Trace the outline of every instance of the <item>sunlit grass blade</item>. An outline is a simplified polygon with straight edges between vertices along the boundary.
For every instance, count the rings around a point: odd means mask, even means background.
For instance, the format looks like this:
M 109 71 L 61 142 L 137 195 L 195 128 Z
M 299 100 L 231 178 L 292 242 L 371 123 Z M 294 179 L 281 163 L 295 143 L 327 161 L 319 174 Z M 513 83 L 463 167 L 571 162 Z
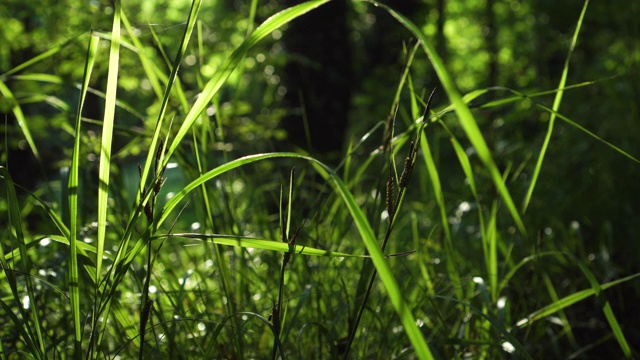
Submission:
M 492 157 L 491 152 L 485 141 L 481 132 L 468 106 L 464 101 L 455 84 L 451 76 L 446 69 L 442 60 L 436 52 L 434 47 L 423 33 L 417 26 L 404 16 L 385 5 L 379 3 L 373 0 L 369 1 L 375 5 L 383 8 L 395 18 L 417 38 L 419 39 L 454 108 L 460 122 L 468 138 L 475 149 L 479 157 L 487 169 L 500 195 L 503 199 L 517 227 L 521 234 L 526 234 L 526 229 L 516 206 Z
M 522 328 L 528 326 L 538 320 L 542 319 L 555 313 L 572 305 L 589 297 L 596 295 L 596 291 L 592 286 L 592 288 L 579 291 L 562 298 L 532 313 L 528 316 L 516 322 L 516 327 Z M 599 292 L 607 289 L 635 279 L 640 277 L 640 272 L 608 283 L 599 285 Z
M 7 99 L 8 99 L 12 106 L 12 111 L 27 143 L 28 143 L 29 147 L 37 159 L 40 159 L 40 156 L 32 136 L 30 130 L 23 112 L 19 103 L 12 92 L 5 84 L 3 81 L 0 81 L 0 93 Z
M 82 330 L 80 308 L 80 302 L 78 268 L 78 245 L 77 241 L 78 231 L 78 198 L 79 184 L 78 177 L 80 162 L 81 126 L 82 122 L 82 112 L 93 67 L 99 44 L 99 38 L 91 34 L 88 46 L 83 80 L 76 117 L 76 124 L 74 146 L 71 165 L 69 173 L 68 194 L 69 212 L 70 218 L 69 235 L 69 247 L 70 251 L 69 266 L 69 292 L 73 318 L 74 322 L 74 351 L 78 357 L 82 354 L 81 342 L 82 334 Z
M 167 158 L 168 160 L 180 144 L 190 128 L 233 72 L 249 50 L 253 46 L 273 31 L 302 15 L 329 1 L 330 0 L 316 0 L 306 2 L 296 6 L 291 7 L 280 12 L 267 19 L 227 58 L 209 81 L 187 115 L 171 144 L 167 152 Z
M 230 246 L 253 249 L 257 249 L 275 251 L 285 253 L 293 251 L 296 254 L 309 256 L 342 257 L 369 258 L 365 255 L 359 255 L 320 249 L 304 245 L 297 244 L 292 247 L 288 244 L 278 240 L 262 239 L 239 236 L 216 234 L 180 233 L 157 235 L 151 239 L 160 239 L 168 237 L 173 238 L 180 238 L 199 239 L 221 245 Z
M 565 87 L 569 68 L 569 64 L 572 54 L 577 42 L 578 37 L 588 5 L 589 0 L 585 0 L 581 14 L 577 23 L 576 28 L 564 65 L 563 70 L 559 84 L 552 108 L 553 112 L 550 117 L 547 133 L 540 152 L 527 193 L 523 202 L 522 211 L 526 212 L 538 179 L 552 135 L 556 117 L 555 113 L 558 112 L 564 92 L 562 89 Z
M 113 136 L 113 128 L 115 116 L 115 103 L 116 99 L 119 65 L 120 37 L 120 13 L 121 11 L 120 0 L 115 0 L 115 6 L 109 60 L 107 86 L 106 92 L 101 147 L 100 153 L 99 174 L 98 211 L 98 226 L 96 272 L 96 279 L 101 279 L 102 259 L 106 234 L 106 223 L 107 211 L 109 207 L 108 202 L 108 194 L 111 160 L 111 151 Z
M 145 204 L 150 197 L 152 192 L 147 192 L 146 197 L 142 198 L 142 191 L 146 185 L 146 180 L 154 163 L 154 159 L 159 153 L 157 149 L 165 113 L 167 108 L 174 81 L 177 76 L 178 70 L 187 47 L 197 16 L 201 1 L 197 0 L 193 2 L 185 30 L 181 41 L 180 50 L 176 55 L 171 73 L 167 82 L 158 116 L 150 146 L 151 151 L 147 152 L 147 158 L 142 170 L 139 189 L 136 198 L 135 205 L 130 215 L 123 237 L 122 241 L 115 258 L 114 262 L 119 263 L 124 255 L 127 251 L 134 224 L 141 215 Z M 160 169 L 155 170 L 162 171 L 166 166 L 166 162 L 164 162 Z M 112 271 L 109 276 L 117 276 Z M 162 154 L 164 149 L 160 149 Z
M 22 63 L 15 67 L 0 75 L 0 81 L 4 81 L 7 77 L 20 71 L 28 67 L 46 59 L 53 56 L 65 47 L 72 43 L 79 36 L 76 36 L 58 45 L 51 48 L 45 52 L 38 55 L 29 60 Z
M 195 25 L 201 2 L 200 0 L 193 0 L 185 30 L 181 39 L 181 42 L 168 79 L 162 100 L 150 147 L 151 151 L 149 151 L 141 174 L 139 194 L 136 200 L 139 201 L 142 190 L 146 184 L 146 180 L 150 171 L 151 167 L 154 162 L 153 160 L 156 155 L 155 149 L 157 148 L 166 112 L 171 95 L 174 83 L 175 83 L 182 59 L 186 51 L 193 29 Z M 165 166 L 170 154 L 166 154 L 165 160 L 162 164 L 163 169 Z
M 102 138 L 100 150 L 98 196 L 97 207 L 97 236 L 96 271 L 95 276 L 96 284 L 100 284 L 102 277 L 102 265 L 106 236 L 106 225 L 107 211 L 109 207 L 108 200 L 110 172 L 111 166 L 111 152 L 117 93 L 120 44 L 120 22 L 121 7 L 120 0 L 115 0 L 115 5 L 110 48 L 104 115 L 102 131 Z M 99 331 L 91 335 L 92 343 L 93 359 L 97 358 L 98 352 L 97 348 L 101 341 L 104 329 L 106 329 L 107 319 L 98 324 L 100 314 L 95 308 L 92 323 L 92 331 Z

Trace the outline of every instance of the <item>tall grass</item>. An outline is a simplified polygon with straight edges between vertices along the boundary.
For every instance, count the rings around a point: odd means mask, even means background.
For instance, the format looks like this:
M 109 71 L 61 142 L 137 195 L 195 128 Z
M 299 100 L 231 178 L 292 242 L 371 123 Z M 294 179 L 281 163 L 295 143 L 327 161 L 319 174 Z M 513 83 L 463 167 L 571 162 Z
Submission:
M 340 165 L 334 168 L 305 153 L 267 152 L 238 157 L 233 151 L 215 149 L 215 143 L 225 142 L 225 124 L 206 115 L 209 106 L 220 112 L 221 90 L 230 83 L 256 45 L 273 32 L 329 1 L 309 1 L 276 13 L 254 29 L 252 25 L 243 31 L 241 44 L 228 54 L 208 81 L 197 76 L 201 86 L 194 101 L 179 79 L 180 67 L 191 45 L 202 2 L 194 0 L 172 62 L 152 29 L 153 43 L 164 56 L 150 56 L 116 0 L 111 33 L 92 32 L 87 39 L 87 50 L 74 124 L 68 175 L 55 184 L 63 195 L 26 191 L 12 181 L 15 164 L 0 168 L 4 191 L 2 203 L 0 316 L 6 324 L 0 331 L 0 358 L 265 358 L 460 358 L 531 358 L 575 355 L 596 344 L 583 344 L 573 333 L 571 306 L 596 297 L 614 338 L 625 358 L 635 355 L 625 335 L 625 320 L 617 318 L 604 290 L 637 279 L 637 273 L 604 284 L 580 256 L 560 246 L 535 247 L 536 229 L 527 229 L 527 217 L 515 205 L 516 192 L 507 187 L 512 168 L 499 169 L 469 103 L 492 89 L 479 89 L 463 97 L 439 55 L 418 27 L 393 9 L 375 2 L 420 41 L 406 53 L 407 62 L 390 105 L 388 121 L 377 123 L 349 149 Z M 134 53 L 155 96 L 155 112 L 142 132 L 129 131 L 123 149 L 111 149 L 119 127 L 117 111 L 130 109 L 118 93 L 118 74 L 122 52 Z M 539 93 L 511 90 L 481 107 L 506 107 L 524 99 L 533 99 L 537 106 L 636 163 L 637 159 L 558 111 L 562 92 L 590 85 L 566 86 L 567 61 L 559 88 Z M 0 90 L 10 102 L 19 127 L 35 158 L 40 156 L 20 104 L 7 84 L 35 64 L 64 49 L 61 45 L 0 75 Z M 444 87 L 431 93 L 415 87 L 413 63 L 422 50 Z M 445 147 L 453 153 L 469 189 L 451 195 L 440 152 Z M 87 92 L 102 93 L 105 117 L 99 122 L 83 118 Z M 570 269 L 583 277 L 588 287 L 557 290 L 557 276 Z M 85 159 L 97 138 L 84 127 L 100 125 L 99 166 L 93 176 Z M 104 94 L 90 86 L 98 61 L 106 63 L 107 80 Z M 550 143 L 546 138 L 533 172 L 539 173 Z M 41 214 L 49 224 L 26 225 L 33 214 Z M 558 94 L 552 108 L 538 98 L 549 93 Z M 537 174 L 525 194 L 525 210 L 533 195 Z M 571 46 L 575 46 L 587 7 L 586 1 Z M 126 151 L 140 143 L 146 152 L 140 157 Z M 104 40 L 110 43 L 108 58 L 99 47 Z M 195 31 L 199 51 L 203 51 L 201 31 Z M 256 0 L 250 6 L 251 24 L 256 16 Z M 471 233 L 458 227 L 464 216 Z M 543 318 L 562 325 L 557 328 L 542 323 Z M 31 81 L 44 81 L 47 77 L 32 76 Z M 528 280 L 545 285 L 533 289 Z

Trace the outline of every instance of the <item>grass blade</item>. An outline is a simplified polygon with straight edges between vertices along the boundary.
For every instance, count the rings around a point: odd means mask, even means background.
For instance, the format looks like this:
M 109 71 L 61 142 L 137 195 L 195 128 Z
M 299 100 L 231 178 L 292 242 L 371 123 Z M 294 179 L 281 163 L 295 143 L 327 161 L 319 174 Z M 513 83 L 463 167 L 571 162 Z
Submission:
M 4 82 L 0 81 L 0 92 L 3 96 L 7 98 L 12 105 L 12 111 L 21 130 L 31 150 L 37 159 L 40 160 L 40 156 L 30 131 L 23 112 L 17 100 L 9 88 L 5 84 Z
M 113 137 L 113 129 L 115 113 L 119 63 L 120 35 L 120 13 L 121 11 L 120 0 L 115 0 L 115 7 L 110 50 L 108 75 L 105 102 L 99 169 L 98 215 L 97 259 L 96 260 L 96 278 L 99 283 L 101 278 L 102 258 L 106 233 L 106 221 L 108 205 L 108 190 L 110 173 L 111 155 L 111 149 Z
M 106 223 L 108 204 L 108 200 L 111 159 L 111 150 L 115 112 L 119 64 L 119 56 L 121 36 L 120 35 L 120 19 L 121 7 L 120 0 L 115 0 L 114 16 L 112 29 L 108 71 L 107 86 L 105 94 L 105 106 L 102 133 L 99 168 L 98 209 L 97 228 L 96 265 L 95 280 L 96 284 L 100 284 L 102 278 L 101 274 L 106 235 Z M 103 332 L 98 330 L 98 326 L 103 330 L 106 328 L 107 320 L 105 317 L 100 326 L 98 323 L 100 316 L 100 312 L 94 309 L 92 324 L 92 331 L 98 331 L 98 336 L 94 333 L 91 337 L 93 342 L 91 349 L 93 352 L 93 357 L 96 358 L 98 354 L 97 348 L 101 341 Z
M 547 133 L 538 158 L 526 196 L 523 203 L 522 212 L 526 212 L 528 206 L 538 179 L 551 138 L 556 117 L 555 113 L 559 110 L 563 95 L 569 68 L 569 62 L 578 39 L 578 35 L 581 28 L 586 11 L 588 6 L 589 0 L 585 0 L 583 8 L 579 18 L 573 38 L 565 61 L 563 70 L 552 108 L 553 112 L 550 117 Z
M 99 44 L 99 37 L 91 35 L 88 46 L 84 74 L 76 118 L 76 124 L 74 146 L 68 184 L 68 196 L 70 220 L 69 245 L 70 252 L 69 267 L 69 287 L 70 299 L 74 324 L 74 350 L 76 358 L 80 358 L 82 353 L 81 344 L 82 332 L 80 308 L 80 302 L 78 268 L 78 243 L 77 239 L 78 233 L 78 195 L 79 185 L 78 180 L 81 137 L 82 112 L 93 67 Z
M 602 291 L 602 287 L 594 275 L 582 261 L 576 259 L 579 267 L 591 285 L 594 292 L 594 294 L 599 301 L 606 318 L 621 349 L 627 359 L 633 358 L 632 352 L 616 317 L 609 302 Z
M 426 133 L 424 132 L 420 133 L 421 138 L 420 145 L 427 170 L 434 193 L 440 214 L 441 225 L 445 234 L 446 264 L 447 271 L 458 299 L 463 299 L 464 297 L 459 274 L 457 270 L 456 259 L 456 253 L 451 235 L 444 197 L 437 167 L 431 151 Z
M 304 245 L 290 245 L 282 241 L 265 239 L 251 238 L 243 236 L 238 236 L 215 234 L 183 233 L 176 233 L 174 234 L 168 234 L 156 235 L 151 239 L 163 239 L 169 237 L 195 239 L 199 239 L 205 241 L 210 241 L 216 244 L 244 248 L 257 249 L 282 252 L 284 253 L 291 252 L 302 255 L 313 256 L 338 257 L 346 257 L 367 258 L 370 256 L 364 255 L 360 255 L 337 252 L 315 248 Z
M 536 321 L 544 318 L 570 306 L 591 296 L 596 295 L 596 291 L 593 287 L 591 288 L 576 292 L 560 299 L 532 313 L 528 316 L 516 322 L 516 327 L 522 328 L 531 324 Z M 608 283 L 599 285 L 599 290 L 602 291 L 607 289 L 635 279 L 640 277 L 640 272 Z

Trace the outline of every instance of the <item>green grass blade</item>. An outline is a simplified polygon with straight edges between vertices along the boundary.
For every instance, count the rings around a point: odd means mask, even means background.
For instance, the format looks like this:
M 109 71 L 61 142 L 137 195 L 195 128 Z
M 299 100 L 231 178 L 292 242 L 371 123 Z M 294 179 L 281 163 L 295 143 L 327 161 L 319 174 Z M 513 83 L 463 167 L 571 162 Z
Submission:
M 173 234 L 165 234 L 153 236 L 152 239 L 162 239 L 168 237 L 198 239 L 206 241 L 210 241 L 216 244 L 228 246 L 275 251 L 286 253 L 291 251 L 290 245 L 280 240 L 275 240 L 251 238 L 242 236 L 238 236 L 215 234 L 183 233 L 177 233 Z M 360 255 L 337 252 L 315 248 L 298 244 L 293 246 L 293 253 L 303 255 L 311 256 L 367 258 L 370 256 L 364 255 Z
M 95 283 L 100 285 L 102 277 L 102 265 L 106 236 L 106 220 L 107 216 L 109 184 L 111 161 L 111 150 L 117 93 L 117 88 L 119 64 L 119 56 L 121 36 L 120 35 L 120 21 L 121 7 L 120 0 L 115 0 L 114 16 L 112 29 L 108 71 L 104 116 L 102 131 L 102 138 L 100 154 L 99 173 L 97 234 Z M 91 337 L 93 343 L 91 346 L 94 360 L 98 355 L 98 347 L 101 342 L 104 329 L 106 329 L 108 315 L 103 317 L 103 321 L 99 324 L 98 322 L 101 315 L 99 309 L 94 309 L 92 328 L 93 333 Z
M 84 74 L 76 118 L 76 123 L 74 147 L 72 158 L 72 162 L 69 175 L 68 192 L 68 196 L 70 220 L 69 246 L 70 250 L 69 269 L 69 289 L 73 320 L 74 320 L 74 351 L 76 358 L 80 358 L 82 353 L 81 343 L 82 337 L 82 332 L 80 308 L 79 280 L 78 271 L 78 243 L 77 239 L 78 233 L 78 198 L 79 174 L 82 114 L 83 107 L 99 43 L 99 37 L 91 35 L 88 46 Z
M 428 56 L 453 106 L 462 127 L 471 143 L 474 147 L 479 157 L 489 172 L 496 188 L 503 199 L 517 227 L 521 234 L 526 234 L 526 230 L 520 215 L 506 186 L 499 170 L 492 157 L 491 153 L 471 112 L 458 90 L 452 78 L 446 69 L 442 60 L 436 52 L 434 47 L 420 29 L 408 19 L 404 16 L 385 5 L 379 3 L 373 0 L 370 0 L 371 3 L 384 9 L 395 18 L 417 38 L 421 41 L 423 48 Z
M 494 89 L 509 91 L 517 96 L 492 101 L 488 103 L 481 105 L 482 108 L 486 108 L 503 105 L 515 102 L 523 99 L 527 99 L 532 101 L 534 105 L 540 108 L 564 122 L 574 127 L 622 155 L 635 162 L 640 164 L 640 160 L 622 149 L 602 138 L 573 120 L 545 105 L 534 98 L 559 91 L 557 90 L 540 92 L 532 94 L 525 94 L 513 89 L 502 87 L 495 87 Z M 564 88 L 566 90 L 572 88 L 586 86 L 594 83 L 592 82 L 587 82 Z
M 167 156 L 168 160 L 180 144 L 190 128 L 207 106 L 239 64 L 251 47 L 275 30 L 300 16 L 329 1 L 330 0 L 316 0 L 306 2 L 299 5 L 288 8 L 274 15 L 261 24 L 223 63 L 206 85 L 189 112 L 168 149 Z
M 485 255 L 487 269 L 493 304 L 498 300 L 498 253 L 497 251 L 498 245 L 497 217 L 497 211 L 498 205 L 496 200 L 493 204 L 488 222 L 488 226 L 486 231 L 486 235 L 483 236 L 483 241 L 486 245 L 485 246 L 487 251 Z
M 137 198 L 138 202 L 140 199 L 141 191 L 145 184 L 157 151 L 153 151 L 158 145 L 160 134 L 164 120 L 165 114 L 169 101 L 173 87 L 177 77 L 178 71 L 195 25 L 201 2 L 200 0 L 193 0 L 185 30 L 181 39 L 181 44 L 174 60 L 173 66 L 165 89 L 152 140 L 150 147 L 151 151 L 148 152 L 146 161 L 141 175 L 140 186 L 140 191 Z M 162 167 L 164 168 L 170 155 L 168 153 Z
M 20 71 L 28 67 L 52 56 L 57 53 L 65 47 L 73 42 L 79 35 L 72 38 L 50 49 L 43 53 L 38 55 L 31 59 L 15 67 L 0 75 L 0 81 L 4 81 L 7 77 Z
M 0 81 L 0 92 L 12 105 L 12 111 L 21 130 L 31 150 L 34 154 L 37 159 L 40 160 L 40 156 L 30 131 L 25 117 L 20 105 L 10 89 L 6 86 L 4 82 Z
M 521 328 L 528 326 L 536 321 L 551 315 L 576 303 L 596 294 L 596 290 L 592 286 L 592 288 L 579 291 L 558 300 L 532 313 L 528 316 L 516 322 L 516 327 Z M 601 291 L 635 279 L 640 277 L 640 272 L 608 283 L 599 285 L 600 292 Z
M 606 318 L 621 349 L 627 359 L 633 358 L 631 349 L 622 330 L 610 304 L 602 291 L 603 287 L 598 281 L 595 276 L 581 260 L 577 260 L 578 265 L 581 270 L 591 285 L 594 292 L 594 294 L 599 301 Z
M 26 343 L 27 348 L 32 349 L 37 349 L 36 345 L 33 341 L 31 336 L 25 323 L 18 318 L 14 312 L 14 310 L 0 298 L 0 307 L 9 318 L 11 323 L 13 323 L 18 330 L 22 339 Z M 13 271 L 4 267 L 5 273 L 10 271 L 12 274 Z M 5 323 L 5 326 L 9 325 Z M 4 353 L 0 354 L 4 356 Z
M 578 35 L 581 28 L 586 11 L 588 6 L 589 0 L 585 0 L 582 11 L 580 15 L 572 41 L 565 61 L 563 70 L 553 105 L 553 112 L 550 117 L 548 128 L 532 177 L 528 190 L 523 203 L 522 212 L 525 213 L 529 204 L 543 164 L 546 152 L 550 142 L 556 117 L 555 114 L 559 109 L 562 99 L 564 91 L 562 90 L 565 86 L 569 68 L 569 63 L 574 49 L 578 39 Z
M 559 316 L 562 322 L 563 330 L 567 337 L 570 343 L 574 348 L 578 348 L 579 346 L 576 341 L 572 329 L 571 324 L 569 320 L 566 316 L 563 310 L 559 310 Z M 560 301 L 556 291 L 551 279 L 546 271 L 543 275 L 543 279 L 548 292 L 553 302 Z
M 458 299 L 464 298 L 460 277 L 457 269 L 456 258 L 456 253 L 451 235 L 444 197 L 437 167 L 433 158 L 426 133 L 422 131 L 420 145 L 432 187 L 434 192 L 440 215 L 441 225 L 445 235 L 445 247 L 447 256 L 446 263 L 447 272 L 455 292 Z
M 537 106 L 554 115 L 559 119 L 574 127 L 600 142 L 609 147 L 620 154 L 635 162 L 640 164 L 640 160 L 629 153 L 597 135 L 576 122 L 567 117 L 540 103 L 535 102 L 536 106 Z
M 102 259 L 104 251 L 104 244 L 106 236 L 106 221 L 108 205 L 108 191 L 110 174 L 111 154 L 111 149 L 113 137 L 113 128 L 115 115 L 116 99 L 119 65 L 120 37 L 120 13 L 121 11 L 120 0 L 115 0 L 115 7 L 110 50 L 107 85 L 105 101 L 105 105 L 102 134 L 99 169 L 98 215 L 97 257 L 96 262 L 96 278 L 99 283 L 101 278 Z

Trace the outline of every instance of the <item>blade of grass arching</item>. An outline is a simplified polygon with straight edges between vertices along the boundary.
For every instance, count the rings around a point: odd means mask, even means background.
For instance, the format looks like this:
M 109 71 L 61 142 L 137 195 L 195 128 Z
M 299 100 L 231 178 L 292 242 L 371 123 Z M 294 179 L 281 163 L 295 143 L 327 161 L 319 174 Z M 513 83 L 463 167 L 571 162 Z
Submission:
M 572 41 L 564 65 L 563 70 L 559 84 L 552 108 L 554 112 L 550 116 L 548 128 L 532 177 L 529 187 L 522 206 L 522 213 L 526 212 L 539 176 L 552 135 L 556 117 L 555 114 L 559 109 L 562 99 L 564 91 L 562 90 L 565 86 L 568 73 L 570 60 L 578 39 L 578 35 L 581 28 L 586 11 L 588 6 L 589 0 L 585 0 L 582 11 L 578 20 Z
M 517 227 L 521 234 L 526 234 L 526 230 L 520 215 L 506 186 L 499 170 L 492 157 L 491 152 L 485 141 L 479 128 L 469 108 L 462 98 L 452 78 L 446 69 L 442 60 L 426 37 L 418 27 L 405 17 L 387 6 L 379 3 L 373 0 L 369 0 L 369 2 L 384 9 L 395 18 L 417 38 L 419 39 L 435 70 L 453 106 L 462 127 L 471 143 L 474 147 L 479 157 L 489 172 L 498 192 L 503 199 Z
M 173 234 L 165 234 L 153 236 L 152 239 L 175 238 L 199 239 L 221 245 L 252 249 L 256 249 L 274 251 L 285 253 L 292 252 L 296 254 L 309 256 L 336 257 L 368 258 L 370 256 L 364 255 L 359 255 L 320 249 L 304 245 L 299 245 L 292 246 L 279 240 L 262 239 L 239 236 L 216 234 L 182 233 L 177 233 Z
M 457 258 L 456 252 L 451 235 L 444 197 L 441 185 L 439 173 L 433 157 L 431 151 L 426 133 L 422 131 L 420 144 L 431 185 L 433 189 L 437 205 L 439 210 L 442 229 L 444 231 L 446 255 L 446 265 L 447 273 L 452 284 L 457 298 L 463 300 L 464 296 L 459 274 L 457 270 L 456 258 Z
M 54 55 L 77 39 L 81 35 L 77 35 L 56 46 L 53 47 L 41 54 L 37 55 L 33 58 L 15 67 L 0 75 L 0 81 L 3 81 L 13 74 L 14 74 L 30 66 L 48 58 Z
M 20 254 L 20 269 L 23 274 L 29 303 L 28 312 L 24 311 L 23 307 L 19 306 L 25 328 L 25 332 L 29 334 L 29 338 L 32 342 L 34 346 L 29 349 L 33 356 L 40 359 L 45 357 L 45 347 L 38 310 L 39 306 L 38 301 L 35 296 L 32 279 L 30 275 L 32 266 L 27 251 L 18 200 L 13 181 L 7 168 L 0 166 L 0 177 L 4 177 L 7 195 L 8 221 L 10 233 L 10 237 L 17 242 Z M 13 295 L 18 304 L 22 305 L 22 298 L 19 296 L 15 277 L 12 271 L 4 263 L 2 264 L 8 279 L 13 281 L 12 288 Z M 32 329 L 31 324 L 35 330 Z
M 598 300 L 599 301 L 606 318 L 619 345 L 626 358 L 629 359 L 633 358 L 633 354 L 629 345 L 610 304 L 602 290 L 602 286 L 598 281 L 595 276 L 584 263 L 578 259 L 576 259 L 577 264 L 591 285 L 595 295 Z
M 496 86 L 480 90 L 477 90 L 466 95 L 474 94 L 473 98 L 466 102 L 468 103 L 472 100 L 485 93 L 491 91 L 507 91 L 516 94 L 517 96 L 508 97 L 496 99 L 480 104 L 473 105 L 474 107 L 483 108 L 490 108 L 509 104 L 520 101 L 523 99 L 531 99 L 557 93 L 559 91 L 571 90 L 587 86 L 593 85 L 601 81 L 611 79 L 609 78 L 592 81 L 588 81 L 550 90 L 540 91 L 528 94 L 523 94 L 516 90 L 502 86 Z M 474 93 L 478 91 L 481 93 Z
M 536 106 L 540 108 L 559 119 L 583 132 L 587 135 L 602 143 L 617 152 L 631 160 L 640 164 L 640 160 L 623 150 L 592 132 L 576 122 L 538 101 L 534 97 L 545 95 L 549 93 L 557 92 L 557 90 L 545 92 L 541 92 L 534 94 L 524 94 L 515 90 L 503 87 L 497 87 L 493 89 L 505 90 L 517 95 L 514 97 L 508 98 L 501 100 L 496 100 L 481 106 L 483 108 L 497 106 L 525 99 L 531 100 L 534 104 Z M 585 86 L 594 82 L 589 82 L 576 85 L 577 86 Z M 572 88 L 571 86 L 564 89 Z
M 336 192 L 344 202 L 350 214 L 353 219 L 389 297 L 391 302 L 399 316 L 405 331 L 415 349 L 417 357 L 421 359 L 434 359 L 408 305 L 404 300 L 399 286 L 384 255 L 380 249 L 372 228 L 365 215 L 344 183 L 333 170 L 314 158 L 294 153 L 281 152 L 283 153 L 268 153 L 248 156 L 228 162 L 202 175 L 185 186 L 168 201 L 157 218 L 158 226 L 167 219 L 169 215 L 188 194 L 202 184 L 224 173 L 244 165 L 263 160 L 281 158 L 300 159 L 311 163 L 321 176 L 330 182 Z
M 0 93 L 11 103 L 12 107 L 12 111 L 21 130 L 25 139 L 27 142 L 31 150 L 37 159 L 40 160 L 40 156 L 34 141 L 31 134 L 30 130 L 19 103 L 11 91 L 4 83 L 5 82 L 0 81 Z
M 169 159 L 180 144 L 190 128 L 207 106 L 239 64 L 251 47 L 275 30 L 300 16 L 329 1 L 330 0 L 317 0 L 306 2 L 286 9 L 274 15 L 266 20 L 227 58 L 209 81 L 190 110 L 172 142 L 168 150 L 165 161 Z
M 542 319 L 568 307 L 589 297 L 596 295 L 596 291 L 592 286 L 592 288 L 579 291 L 555 301 L 548 305 L 532 313 L 528 316 L 516 322 L 516 327 L 521 328 L 529 325 L 538 320 Z M 607 289 L 635 279 L 640 277 L 640 272 L 608 283 L 599 285 L 599 292 Z
M 578 129 L 593 138 L 614 150 L 622 155 L 635 162 L 640 164 L 640 160 L 627 152 L 623 150 L 592 132 L 574 121 L 563 115 L 559 113 L 555 112 L 550 108 L 542 104 L 536 102 L 535 105 L 555 115 L 556 117 L 570 125 Z
M 391 269 L 382 252 L 372 229 L 364 213 L 349 190 L 339 177 L 327 166 L 314 159 L 309 159 L 323 177 L 329 181 L 345 203 L 355 224 L 370 255 L 379 276 L 395 309 L 399 316 L 405 331 L 414 348 L 416 356 L 420 359 L 433 359 L 433 356 L 424 338 L 408 305 L 403 298 L 401 290 L 393 275 Z
M 69 213 L 70 217 L 69 238 L 70 249 L 69 268 L 69 292 L 72 311 L 74 332 L 74 351 L 76 358 L 80 358 L 82 353 L 81 343 L 82 337 L 82 332 L 80 308 L 80 299 L 79 288 L 77 239 L 78 233 L 78 195 L 79 185 L 78 180 L 81 137 L 82 111 L 99 43 L 99 37 L 92 35 L 91 34 L 87 50 L 87 58 L 85 64 L 84 74 L 77 112 L 75 134 L 74 146 L 71 165 L 69 174 L 68 191 Z

